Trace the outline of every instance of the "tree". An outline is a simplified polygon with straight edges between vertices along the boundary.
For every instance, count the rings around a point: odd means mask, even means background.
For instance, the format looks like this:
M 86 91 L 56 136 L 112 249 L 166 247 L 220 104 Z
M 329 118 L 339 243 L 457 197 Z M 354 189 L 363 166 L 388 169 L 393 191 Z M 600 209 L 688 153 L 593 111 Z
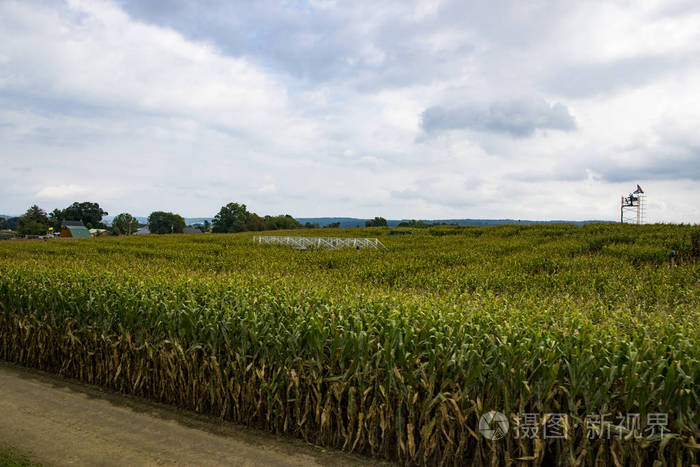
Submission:
M 211 229 L 211 223 L 207 220 L 205 220 L 204 223 L 202 230 L 203 233 L 209 232 Z
M 266 230 L 272 230 L 293 229 L 301 227 L 300 223 L 294 219 L 289 215 L 281 215 L 277 216 L 266 216 Z
M 112 227 L 116 234 L 125 235 L 130 235 L 138 230 L 138 220 L 134 218 L 131 214 L 125 213 L 121 213 L 114 218 L 112 222 Z
M 184 218 L 176 214 L 169 212 L 157 211 L 151 213 L 148 218 L 148 224 L 150 232 L 158 234 L 175 233 L 182 233 L 185 226 Z
M 365 226 L 368 227 L 382 227 L 387 226 L 387 220 L 381 217 L 376 217 L 372 220 L 370 220 L 366 221 Z
M 327 228 L 339 228 L 340 226 L 340 222 L 332 222 L 334 223 L 330 223 L 325 226 Z
M 409 220 L 411 221 L 404 221 L 398 224 L 398 227 L 406 227 L 425 228 L 430 227 L 431 225 L 419 220 L 420 221 L 413 220 Z M 432 224 L 432 225 L 436 225 L 437 224 Z
M 82 221 L 85 226 L 89 228 L 105 228 L 101 221 L 103 217 L 109 213 L 101 209 L 98 203 L 88 202 L 83 202 L 81 203 L 75 202 L 71 205 L 62 211 L 62 220 Z
M 254 213 L 248 211 L 245 204 L 230 203 L 220 209 L 219 213 L 213 218 L 212 229 L 212 233 L 226 233 L 248 231 L 276 230 L 283 229 L 294 229 L 302 227 L 300 223 L 290 215 L 266 216 L 263 218 Z
M 16 231 L 18 228 L 19 217 L 14 217 L 10 218 L 4 218 L 0 219 L 0 230 L 9 230 Z
M 23 236 L 32 235 L 45 235 L 48 230 L 48 225 L 33 221 L 28 221 L 30 222 L 25 223 L 18 229 L 18 233 Z
M 265 216 L 265 230 L 272 230 L 295 229 L 303 227 L 299 222 L 290 215 L 286 214 L 287 215 L 269 216 Z
M 245 224 L 245 230 L 250 231 L 261 231 L 266 230 L 266 224 L 264 219 L 254 213 L 250 213 L 247 220 Z
M 248 212 L 245 204 L 240 204 L 231 202 L 221 208 L 219 212 L 214 218 L 212 224 L 212 233 L 222 233 L 241 232 L 247 230 L 246 224 L 249 220 L 251 213 Z
M 47 214 L 40 208 L 36 205 L 32 205 L 18 220 L 18 233 L 21 235 L 45 235 L 48 229 L 49 221 Z
M 50 223 L 54 228 L 54 230 L 59 231 L 62 223 L 65 217 L 65 210 L 55 209 L 48 215 Z

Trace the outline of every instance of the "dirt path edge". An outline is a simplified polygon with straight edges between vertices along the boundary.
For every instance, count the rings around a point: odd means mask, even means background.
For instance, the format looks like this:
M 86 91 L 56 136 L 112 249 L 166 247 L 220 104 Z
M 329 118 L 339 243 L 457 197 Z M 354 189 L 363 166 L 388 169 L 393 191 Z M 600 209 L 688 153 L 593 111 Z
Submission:
M 47 373 L 0 361 L 0 444 L 28 453 L 33 460 L 48 465 L 149 465 L 328 466 L 391 465 L 380 461 L 320 448 L 295 440 L 276 436 L 154 402 L 66 379 Z

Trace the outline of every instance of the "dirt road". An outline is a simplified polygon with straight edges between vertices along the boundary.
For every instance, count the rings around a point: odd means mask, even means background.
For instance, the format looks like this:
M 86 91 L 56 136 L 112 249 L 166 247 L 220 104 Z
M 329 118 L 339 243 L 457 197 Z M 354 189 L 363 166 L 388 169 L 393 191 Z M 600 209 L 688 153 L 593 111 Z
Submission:
M 74 383 L 43 373 L 0 362 L 0 447 L 11 447 L 28 454 L 34 460 L 46 465 L 108 466 L 175 465 L 201 466 L 208 465 L 251 466 L 344 466 L 377 464 L 371 460 L 335 452 L 329 452 L 296 441 L 283 439 L 230 424 L 217 422 L 213 419 L 90 386 Z

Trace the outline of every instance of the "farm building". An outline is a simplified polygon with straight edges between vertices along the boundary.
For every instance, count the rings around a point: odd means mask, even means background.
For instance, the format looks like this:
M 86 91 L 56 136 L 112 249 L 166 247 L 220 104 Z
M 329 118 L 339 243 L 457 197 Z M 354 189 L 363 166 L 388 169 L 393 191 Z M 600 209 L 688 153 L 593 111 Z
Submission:
M 91 238 L 90 232 L 83 224 L 81 221 L 63 221 L 61 227 L 60 237 L 75 238 Z
M 89 231 L 90 235 L 94 237 L 97 236 L 104 235 L 107 231 L 108 233 L 107 229 L 96 229 L 92 228 L 94 229 L 89 229 Z
M 195 227 L 188 226 L 183 229 L 183 233 L 186 234 L 201 234 L 202 232 L 201 230 Z

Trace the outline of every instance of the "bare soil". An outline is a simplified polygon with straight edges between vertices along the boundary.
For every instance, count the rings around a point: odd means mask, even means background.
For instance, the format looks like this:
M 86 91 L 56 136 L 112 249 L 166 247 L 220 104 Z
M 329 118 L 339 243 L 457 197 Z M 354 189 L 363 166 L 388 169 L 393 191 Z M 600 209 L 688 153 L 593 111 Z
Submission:
M 168 406 L 78 383 L 45 373 L 0 362 L 0 448 L 11 448 L 27 454 L 32 460 L 46 465 L 69 466 L 140 466 L 163 465 L 211 466 L 327 466 L 388 465 L 379 461 L 323 449 L 294 440 L 274 436 Z

